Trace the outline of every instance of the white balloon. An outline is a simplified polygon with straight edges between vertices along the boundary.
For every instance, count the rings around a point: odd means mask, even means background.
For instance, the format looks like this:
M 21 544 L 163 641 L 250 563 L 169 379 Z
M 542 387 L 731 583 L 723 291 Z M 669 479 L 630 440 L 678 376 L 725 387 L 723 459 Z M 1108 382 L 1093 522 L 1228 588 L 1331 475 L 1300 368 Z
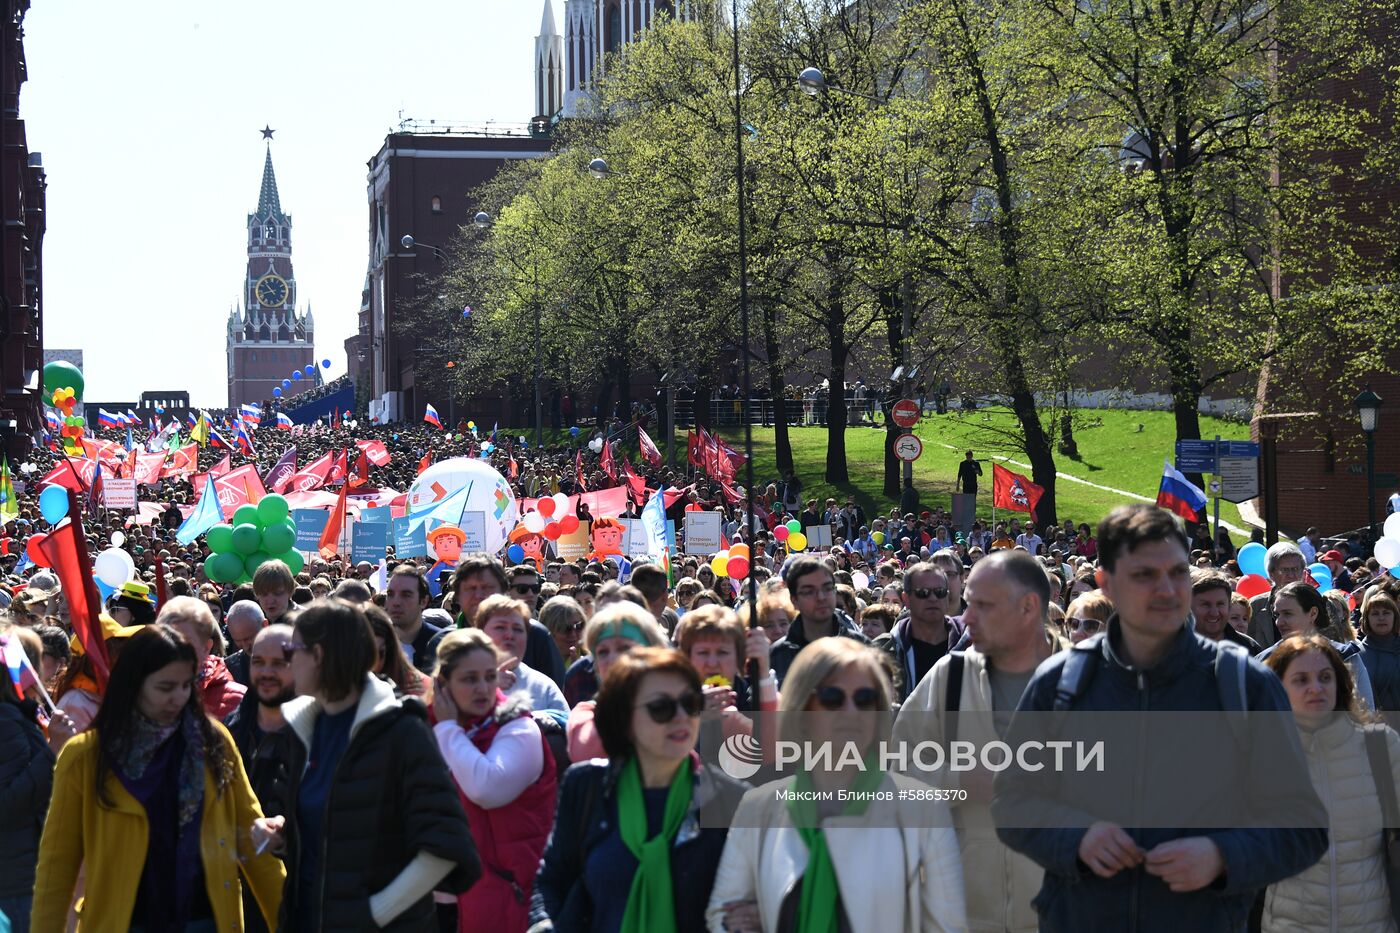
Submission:
M 1400 540 L 1388 537 L 1375 542 L 1374 555 L 1382 568 L 1389 569 L 1400 564 Z
M 553 516 L 556 521 L 569 513 L 569 497 L 562 493 L 553 494 L 552 498 L 556 505 L 555 511 Z
M 861 571 L 855 571 L 852 575 L 852 580 L 853 584 L 856 589 L 864 589 L 869 587 L 870 579 L 868 575 Z
M 531 511 L 524 516 L 522 522 L 527 531 L 537 534 L 541 533 L 547 525 L 546 519 L 539 513 L 535 511 Z
M 110 541 L 112 547 L 121 548 L 126 541 L 126 537 L 124 533 L 120 531 L 116 531 L 111 534 Z
M 465 487 L 471 486 L 464 504 L 453 502 L 444 508 L 458 510 L 457 514 L 479 512 L 485 515 L 485 551 L 494 554 L 505 546 L 505 536 L 516 526 L 519 514 L 517 502 L 508 482 L 486 462 L 476 458 L 455 457 L 434 463 L 418 477 L 409 489 L 408 510 L 410 515 L 421 516 L 444 504 L 445 500 Z
M 1400 540 L 1400 512 L 1397 512 L 1386 518 L 1383 527 L 1383 533 L 1385 537 Z
M 601 438 L 596 438 L 591 440 L 589 444 L 590 450 L 595 453 L 600 453 L 603 447 L 603 442 Z
M 135 572 L 134 562 L 129 554 L 119 548 L 109 548 L 98 555 L 93 564 L 94 575 L 107 586 L 116 589 L 133 577 Z

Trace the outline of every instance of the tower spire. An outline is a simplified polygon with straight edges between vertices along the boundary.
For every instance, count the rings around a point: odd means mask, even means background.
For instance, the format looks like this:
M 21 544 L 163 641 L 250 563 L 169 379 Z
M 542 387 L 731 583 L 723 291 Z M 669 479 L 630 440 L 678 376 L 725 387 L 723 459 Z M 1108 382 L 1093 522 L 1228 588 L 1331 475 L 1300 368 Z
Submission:
M 277 185 L 271 157 L 269 144 L 267 148 L 257 211 L 258 216 L 265 216 L 270 213 L 278 217 L 282 216 Z

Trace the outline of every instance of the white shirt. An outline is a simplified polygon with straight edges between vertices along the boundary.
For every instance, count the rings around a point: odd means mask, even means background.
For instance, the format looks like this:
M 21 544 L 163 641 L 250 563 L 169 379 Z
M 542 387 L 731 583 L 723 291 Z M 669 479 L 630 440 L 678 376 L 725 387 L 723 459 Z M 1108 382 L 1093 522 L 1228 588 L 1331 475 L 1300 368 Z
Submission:
M 514 670 L 516 682 L 509 692 L 525 691 L 530 695 L 532 709 L 537 710 L 555 709 L 567 712 L 570 708 L 559 686 L 550 678 L 520 662 Z
M 513 801 L 541 775 L 544 762 L 540 730 L 531 717 L 522 716 L 503 725 L 487 750 L 483 753 L 473 743 L 465 730 L 457 722 L 440 722 L 433 727 L 440 751 L 458 785 L 468 798 L 485 809 L 499 808 Z
M 1018 546 L 1025 547 L 1028 552 L 1032 555 L 1038 554 L 1043 542 L 1039 535 L 1022 533 L 1015 539 Z

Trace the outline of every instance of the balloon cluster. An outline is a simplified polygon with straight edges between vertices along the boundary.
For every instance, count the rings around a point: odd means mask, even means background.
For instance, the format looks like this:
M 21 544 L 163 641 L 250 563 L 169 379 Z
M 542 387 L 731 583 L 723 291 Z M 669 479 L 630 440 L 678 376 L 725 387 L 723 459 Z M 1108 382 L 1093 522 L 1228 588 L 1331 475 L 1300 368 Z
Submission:
M 85 383 L 82 373 L 76 366 L 65 361 L 54 361 L 45 365 L 43 371 L 43 386 L 54 408 L 62 413 L 61 440 L 66 452 L 70 455 L 83 453 L 81 439 L 84 433 L 84 423 L 82 418 L 74 416 L 74 408 L 81 401 Z
M 304 568 L 304 558 L 295 548 L 296 524 L 289 516 L 289 504 L 282 495 L 272 494 L 264 497 L 256 505 L 246 504 L 237 509 L 231 523 L 218 524 L 208 530 L 206 541 L 212 553 L 203 564 L 207 578 L 216 583 L 248 583 L 259 566 L 269 560 L 280 560 L 294 576 Z
M 731 545 L 727 552 L 717 554 L 711 559 L 710 566 L 717 577 L 727 577 L 733 580 L 743 580 L 748 577 L 750 569 L 750 547 L 741 543 Z
M 1392 576 L 1400 578 L 1400 513 L 1396 513 L 1387 517 L 1383 526 L 1383 537 L 1375 543 L 1374 555 L 1381 567 L 1387 570 Z
M 806 549 L 808 542 L 805 534 L 802 530 L 801 522 L 797 519 L 791 519 L 784 524 L 776 526 L 773 530 L 774 538 L 780 543 L 784 543 L 790 552 L 799 552 Z
M 604 440 L 600 437 L 594 437 L 589 443 L 589 449 L 594 453 L 601 453 L 604 445 Z
M 558 492 L 555 496 L 538 499 L 536 510 L 526 513 L 522 519 L 521 524 L 528 532 L 541 535 L 552 541 L 557 540 L 561 535 L 574 533 L 581 526 L 577 515 L 568 512 L 568 497 Z

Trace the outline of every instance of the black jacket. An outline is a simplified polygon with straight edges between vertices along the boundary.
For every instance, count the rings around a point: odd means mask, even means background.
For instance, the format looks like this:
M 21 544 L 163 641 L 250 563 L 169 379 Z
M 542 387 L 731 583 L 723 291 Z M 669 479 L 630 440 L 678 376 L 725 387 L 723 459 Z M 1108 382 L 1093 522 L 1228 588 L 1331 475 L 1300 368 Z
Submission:
M 259 801 L 266 816 L 286 815 L 288 811 L 282 809 L 289 799 L 291 781 L 290 771 L 295 739 L 289 727 L 274 733 L 263 732 L 258 723 L 258 704 L 256 691 L 250 689 L 239 705 L 224 721 L 238 749 L 253 790 Z
M 250 688 L 249 692 L 251 693 L 250 664 L 250 656 L 242 650 L 238 650 L 224 658 L 225 667 L 236 682 Z
M 805 632 L 803 617 L 799 614 L 792 622 L 786 636 L 773 643 L 770 649 L 770 663 L 775 676 L 781 685 L 791 664 L 800 652 L 809 642 Z M 837 636 L 852 638 L 863 643 L 869 642 L 856 624 L 842 609 L 834 609 L 834 616 Z
M 1361 656 L 1370 678 L 1377 710 L 1393 714 L 1400 710 L 1400 636 L 1392 635 L 1384 636 L 1366 635 L 1359 641 L 1362 647 Z
M 50 799 L 55 758 L 35 718 L 35 704 L 28 700 L 21 703 L 0 701 L 0 898 L 27 897 L 33 892 L 39 844 Z
M 619 769 L 598 760 L 571 765 L 560 787 L 558 815 L 532 890 L 530 930 L 554 930 L 558 933 L 582 933 L 592 928 L 593 906 L 584 882 L 584 868 L 591 851 L 615 829 L 617 818 L 615 787 Z M 672 844 L 671 862 L 677 933 L 705 933 L 705 913 L 727 833 L 728 822 L 749 786 L 708 765 L 700 765 L 696 774 L 691 810 Z M 619 891 L 617 896 L 627 898 L 627 891 Z
M 334 775 L 323 826 L 321 929 L 336 932 L 377 930 L 370 912 L 369 897 L 385 888 L 423 850 L 456 863 L 454 869 L 436 887 L 454 895 L 465 891 L 480 877 L 481 866 L 456 787 L 429 728 L 425 707 L 413 698 L 396 698 L 390 685 L 368 675 L 354 719 L 348 745 Z M 289 787 L 283 813 L 293 814 L 319 708 L 310 697 L 301 697 L 284 705 L 283 711 L 292 732 Z M 286 823 L 288 877 L 278 928 L 288 932 L 297 913 L 299 846 L 294 817 Z M 384 929 L 436 933 L 437 921 L 433 899 L 429 893 Z
M 997 773 L 992 811 L 1001 841 L 1045 868 L 1044 883 L 1034 902 L 1042 933 L 1112 930 L 1231 933 L 1243 930 L 1257 892 L 1314 864 L 1327 851 L 1328 835 L 1324 828 L 1230 828 L 1241 824 L 1224 822 L 1215 830 L 1123 826 L 1139 847 L 1149 850 L 1164 842 L 1189 836 L 1208 836 L 1218 845 L 1226 872 L 1206 889 L 1178 894 L 1140 865 L 1103 880 L 1080 861 L 1077 852 L 1088 822 L 1119 808 L 1142 812 L 1145 800 L 1181 797 L 1195 801 L 1181 810 L 1197 821 L 1207 804 L 1212 814 L 1239 804 L 1233 812 L 1285 813 L 1294 827 L 1326 827 L 1327 815 L 1310 781 L 1287 696 L 1276 675 L 1252 658 L 1245 662 L 1243 686 L 1251 742 L 1275 752 L 1213 762 L 1216 770 L 1196 788 L 1179 784 L 1179 762 L 1189 753 L 1182 742 L 1164 738 L 1154 727 L 1170 720 L 1144 717 L 1133 738 L 1135 750 L 1116 744 L 1109 756 L 1135 763 L 1132 788 L 1121 785 L 1122 773 L 1085 771 L 1071 775 L 1010 769 Z M 1095 667 L 1081 693 L 1062 703 L 1066 722 L 1078 712 L 1213 713 L 1225 710 L 1216 665 L 1221 646 L 1182 625 L 1169 652 L 1150 669 L 1136 669 L 1121 657 L 1120 622 L 1113 616 L 1106 631 L 1042 662 L 1025 691 L 1006 741 L 1015 749 L 1023 738 L 1023 723 L 1038 721 L 1025 713 L 1056 710 L 1065 663 L 1080 650 L 1095 652 Z
M 909 618 L 905 614 L 890 631 L 876 637 L 871 645 L 886 653 L 896 668 L 896 686 L 899 702 L 905 701 L 918 682 L 912 637 L 909 632 Z M 946 640 L 943 644 L 943 654 L 954 649 L 964 637 L 964 630 L 959 617 L 945 617 Z

